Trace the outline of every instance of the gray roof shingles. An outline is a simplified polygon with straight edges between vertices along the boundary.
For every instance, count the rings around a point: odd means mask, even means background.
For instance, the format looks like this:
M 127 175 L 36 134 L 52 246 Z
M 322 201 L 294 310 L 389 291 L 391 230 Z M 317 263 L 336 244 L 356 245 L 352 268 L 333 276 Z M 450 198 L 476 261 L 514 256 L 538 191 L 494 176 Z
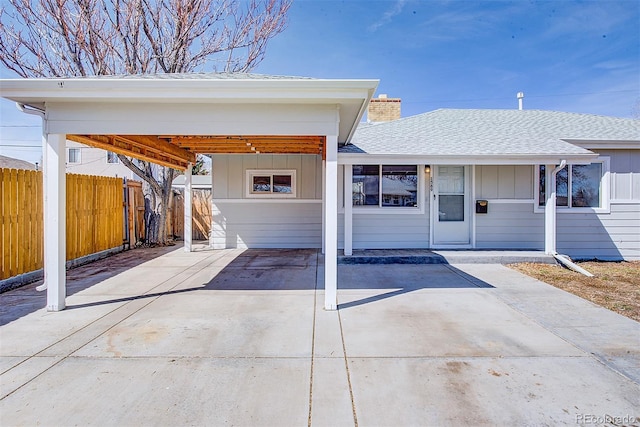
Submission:
M 589 154 L 589 151 L 563 140 L 585 140 L 640 141 L 640 120 L 572 113 L 536 110 L 490 110 L 468 109 L 442 109 L 389 122 L 374 124 L 360 124 L 350 144 L 340 148 L 340 153 L 363 153 L 385 155 L 466 156 L 551 155 Z

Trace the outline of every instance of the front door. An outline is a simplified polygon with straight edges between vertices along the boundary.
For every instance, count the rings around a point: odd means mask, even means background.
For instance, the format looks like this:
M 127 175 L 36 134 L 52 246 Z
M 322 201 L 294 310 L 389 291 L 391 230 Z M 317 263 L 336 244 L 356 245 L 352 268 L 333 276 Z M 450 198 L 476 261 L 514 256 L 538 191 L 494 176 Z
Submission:
M 469 246 L 471 242 L 470 237 L 471 223 L 470 219 L 469 198 L 470 181 L 469 166 L 452 166 L 440 165 L 435 167 L 433 191 L 433 227 L 432 231 L 433 237 L 433 246 L 438 247 L 459 247 Z

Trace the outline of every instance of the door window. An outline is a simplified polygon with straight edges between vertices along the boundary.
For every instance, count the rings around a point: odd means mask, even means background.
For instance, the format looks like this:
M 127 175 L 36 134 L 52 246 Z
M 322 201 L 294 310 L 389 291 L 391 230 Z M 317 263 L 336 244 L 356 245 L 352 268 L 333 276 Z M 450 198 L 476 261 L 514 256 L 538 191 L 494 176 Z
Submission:
M 464 166 L 439 166 L 438 183 L 438 220 L 441 222 L 460 222 L 465 220 L 465 211 L 464 207 L 465 199 L 464 195 L 465 187 Z

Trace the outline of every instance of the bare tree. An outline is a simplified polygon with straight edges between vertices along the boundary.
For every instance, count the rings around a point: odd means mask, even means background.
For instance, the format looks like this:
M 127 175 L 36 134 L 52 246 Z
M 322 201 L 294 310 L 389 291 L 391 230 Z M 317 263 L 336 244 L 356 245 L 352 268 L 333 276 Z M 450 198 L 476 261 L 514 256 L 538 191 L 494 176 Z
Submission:
M 0 62 L 21 77 L 69 77 L 74 76 L 175 73 L 199 71 L 248 72 L 263 60 L 269 40 L 284 30 L 288 10 L 293 0 L 6 0 L 0 10 Z M 171 184 L 176 171 L 120 156 L 122 162 L 142 178 L 147 183 L 149 207 L 147 241 L 163 244 L 168 242 L 165 223 L 171 196 Z

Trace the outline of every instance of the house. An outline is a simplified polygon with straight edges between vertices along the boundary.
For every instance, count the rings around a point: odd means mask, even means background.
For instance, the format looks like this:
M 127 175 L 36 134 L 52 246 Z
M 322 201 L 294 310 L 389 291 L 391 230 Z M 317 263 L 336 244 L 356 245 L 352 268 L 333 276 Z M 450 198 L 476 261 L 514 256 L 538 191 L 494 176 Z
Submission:
M 545 205 L 549 196 L 546 192 L 547 170 L 562 164 L 556 176 L 557 250 L 574 258 L 623 259 L 640 259 L 640 120 L 570 113 L 529 110 L 447 110 L 443 109 L 411 117 L 359 127 L 350 143 L 339 149 L 338 159 L 354 183 L 362 179 L 363 167 L 373 168 L 373 178 L 382 184 L 368 191 L 375 196 L 367 207 L 354 203 L 349 213 L 339 215 L 350 215 L 353 248 L 461 248 L 484 249 L 545 249 Z M 392 209 L 377 197 L 388 192 L 384 178 L 401 164 L 410 165 L 418 178 L 418 203 L 414 206 Z M 342 229 L 338 237 L 345 237 Z
M 355 248 L 394 248 L 537 249 L 552 253 L 560 251 L 576 257 L 615 259 L 640 259 L 640 120 L 546 111 L 490 110 L 442 110 L 380 123 L 359 124 L 379 83 L 375 80 L 330 80 L 244 74 L 204 74 L 54 79 L 2 80 L 1 95 L 18 103 L 26 112 L 42 116 L 47 131 L 44 164 L 46 185 L 45 230 L 45 280 L 49 283 L 47 308 L 53 312 L 65 307 L 64 246 L 64 180 L 66 139 L 185 170 L 185 250 L 191 251 L 192 166 L 197 152 L 212 156 L 211 186 L 213 191 L 211 247 L 322 248 L 324 255 L 325 309 L 336 309 L 338 248 L 349 256 Z
M 66 173 L 83 174 L 124 178 L 136 180 L 141 180 L 134 172 L 121 163 L 116 153 L 99 148 L 93 147 L 73 141 L 67 141 L 66 146 Z
M 37 170 L 37 166 L 29 162 L 22 160 L 6 156 L 0 155 L 0 168 L 15 169 L 33 170 Z

